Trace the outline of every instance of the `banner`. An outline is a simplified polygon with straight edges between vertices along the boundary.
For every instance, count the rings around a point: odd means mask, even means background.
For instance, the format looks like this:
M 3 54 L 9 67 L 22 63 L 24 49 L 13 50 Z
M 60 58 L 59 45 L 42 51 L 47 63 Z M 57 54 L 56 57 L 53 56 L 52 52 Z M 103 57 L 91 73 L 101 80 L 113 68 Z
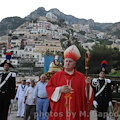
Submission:
M 49 69 L 50 63 L 54 61 L 56 59 L 51 55 L 47 56 L 46 54 L 44 57 L 44 73 L 46 73 Z M 61 61 L 61 57 L 59 57 L 59 61 Z

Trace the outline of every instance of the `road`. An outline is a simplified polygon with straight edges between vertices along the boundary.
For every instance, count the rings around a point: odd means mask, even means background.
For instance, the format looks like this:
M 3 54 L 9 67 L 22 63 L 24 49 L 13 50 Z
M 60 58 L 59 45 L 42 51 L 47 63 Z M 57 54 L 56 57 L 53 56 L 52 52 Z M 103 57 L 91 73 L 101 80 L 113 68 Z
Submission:
M 18 111 L 12 111 L 11 118 L 11 120 L 25 120 L 22 118 L 16 118 L 17 112 Z M 96 113 L 96 111 L 92 110 L 91 112 L 91 116 L 90 120 L 97 120 Z M 115 120 L 113 119 L 107 118 L 109 119 L 106 120 Z M 10 116 L 9 115 L 8 120 L 10 120 Z M 119 120 L 120 120 L 120 118 L 118 119 Z
M 10 119 L 10 115 L 9 113 L 8 120 L 24 120 L 24 118 L 16 118 L 17 112 L 17 106 L 15 105 L 13 105 L 11 113 L 11 117 Z M 90 115 L 91 119 L 90 117 L 90 120 L 97 120 L 97 114 L 95 110 L 91 110 Z M 110 119 L 108 116 L 107 120 L 116 120 L 114 119 Z M 119 120 L 120 120 L 120 115 L 118 119 Z

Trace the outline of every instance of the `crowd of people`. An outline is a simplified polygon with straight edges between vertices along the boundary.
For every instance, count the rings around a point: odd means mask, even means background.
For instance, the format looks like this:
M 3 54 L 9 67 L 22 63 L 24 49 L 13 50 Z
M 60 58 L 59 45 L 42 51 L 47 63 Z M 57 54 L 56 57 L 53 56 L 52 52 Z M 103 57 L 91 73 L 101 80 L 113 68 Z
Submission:
M 46 114 L 48 109 L 49 103 L 49 101 L 47 97 L 46 88 L 47 83 L 46 80 L 47 78 L 45 74 L 42 74 L 40 77 L 40 81 L 36 83 L 34 79 L 27 79 L 27 81 L 25 77 L 21 79 L 21 85 L 19 85 L 15 98 L 18 102 L 18 106 L 17 117 L 16 115 L 17 119 L 19 117 L 24 118 L 24 120 L 28 120 L 29 116 L 30 118 L 30 120 L 36 120 L 34 119 L 41 120 L 42 117 L 42 120 L 47 120 L 47 118 Z
M 2 72 L 0 78 L 0 120 L 7 120 L 9 105 L 13 103 L 13 99 L 17 99 L 18 109 L 16 118 L 17 117 L 21 117 L 25 119 L 23 120 L 28 120 L 28 117 L 30 117 L 30 120 L 47 120 L 48 112 L 48 108 L 50 104 L 50 109 L 49 114 L 49 120 L 89 120 L 89 113 L 91 109 L 93 104 L 97 111 L 97 114 L 98 120 L 106 120 L 107 118 L 107 108 L 112 105 L 111 84 L 111 80 L 109 79 L 105 79 L 105 74 L 107 73 L 106 69 L 107 63 L 105 60 L 101 63 L 101 67 L 99 73 L 99 78 L 96 78 L 91 81 L 90 77 L 85 77 L 82 73 L 78 72 L 75 68 L 77 60 L 81 57 L 80 53 L 78 49 L 75 45 L 72 45 L 65 50 L 64 55 L 64 66 L 62 70 L 54 74 L 48 82 L 45 82 L 47 78 L 45 74 L 40 75 L 40 80 L 36 84 L 34 79 L 28 79 L 26 80 L 24 76 L 22 80 L 21 81 L 21 85 L 19 85 L 16 94 L 15 91 L 15 86 L 16 88 L 15 82 L 16 74 L 9 71 L 9 67 L 13 67 L 11 63 L 9 62 L 11 57 L 10 53 L 6 55 L 6 59 L 3 64 L 0 65 L 4 68 L 4 70 L 3 74 Z M 87 94 L 87 85 L 89 85 L 89 94 Z M 88 103 L 89 100 L 89 105 Z

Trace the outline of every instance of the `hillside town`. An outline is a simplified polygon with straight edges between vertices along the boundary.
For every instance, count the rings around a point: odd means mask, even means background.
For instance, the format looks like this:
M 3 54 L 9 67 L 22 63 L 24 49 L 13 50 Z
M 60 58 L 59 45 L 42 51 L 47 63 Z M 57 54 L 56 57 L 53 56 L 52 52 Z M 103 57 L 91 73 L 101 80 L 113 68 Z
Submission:
M 62 20 L 58 20 L 57 16 L 55 16 L 52 12 L 48 12 L 45 16 L 41 16 L 37 19 L 23 24 L 13 31 L 9 30 L 7 35 L 3 36 L 0 37 L 0 54 L 2 58 L 1 57 L 0 63 L 4 62 L 5 56 L 5 52 L 11 52 L 12 54 L 12 64 L 16 67 L 15 71 L 18 72 L 18 76 L 23 74 L 30 75 L 33 70 L 33 68 L 32 67 L 28 68 L 28 66 L 24 67 L 25 62 L 28 63 L 35 62 L 35 66 L 34 67 L 43 69 L 44 65 L 44 56 L 46 53 L 46 51 L 50 51 L 54 53 L 59 52 L 63 52 L 62 44 L 65 45 L 67 41 L 61 42 L 61 40 L 65 38 L 64 34 L 68 34 L 68 31 L 72 30 L 73 31 L 69 34 L 74 37 L 75 37 L 79 44 L 85 49 L 92 49 L 92 46 L 96 43 L 100 44 L 100 42 L 95 39 L 101 40 L 101 39 L 105 40 L 107 39 L 110 44 L 106 45 L 112 48 L 117 47 L 120 51 L 120 40 L 116 36 L 108 35 L 104 32 L 93 30 L 89 25 L 77 24 L 70 24 L 66 21 Z M 38 73 L 36 72 L 32 75 L 37 75 Z

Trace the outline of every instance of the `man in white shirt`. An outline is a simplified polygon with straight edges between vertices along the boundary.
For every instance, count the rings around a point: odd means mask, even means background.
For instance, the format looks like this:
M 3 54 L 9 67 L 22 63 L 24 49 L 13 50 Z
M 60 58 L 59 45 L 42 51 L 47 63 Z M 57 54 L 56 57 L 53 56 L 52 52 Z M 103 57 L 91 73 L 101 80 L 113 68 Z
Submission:
M 26 85 L 26 80 L 24 77 L 22 80 L 22 84 L 20 85 L 19 86 L 17 90 L 16 99 L 17 101 L 18 99 L 18 110 L 17 117 L 22 117 L 23 119 L 24 115 L 24 112 L 25 108 L 24 99 L 25 93 L 28 87 Z
M 49 104 L 49 101 L 47 97 L 46 88 L 47 82 L 45 81 L 47 77 L 46 76 L 45 74 L 42 74 L 40 78 L 41 78 L 41 81 L 38 82 L 35 88 L 34 100 L 34 104 L 36 100 L 36 108 L 37 116 L 37 120 L 41 120 L 42 117 L 42 120 L 47 120 L 47 116 L 46 115 Z
M 36 108 L 33 97 L 34 96 L 35 86 L 35 81 L 33 80 L 31 80 L 31 86 L 27 88 L 27 90 L 25 94 L 25 99 L 24 103 L 26 104 L 25 107 L 25 115 L 24 120 L 28 120 L 29 115 L 30 116 L 30 120 L 34 120 L 35 119 L 34 116 L 35 110 Z

